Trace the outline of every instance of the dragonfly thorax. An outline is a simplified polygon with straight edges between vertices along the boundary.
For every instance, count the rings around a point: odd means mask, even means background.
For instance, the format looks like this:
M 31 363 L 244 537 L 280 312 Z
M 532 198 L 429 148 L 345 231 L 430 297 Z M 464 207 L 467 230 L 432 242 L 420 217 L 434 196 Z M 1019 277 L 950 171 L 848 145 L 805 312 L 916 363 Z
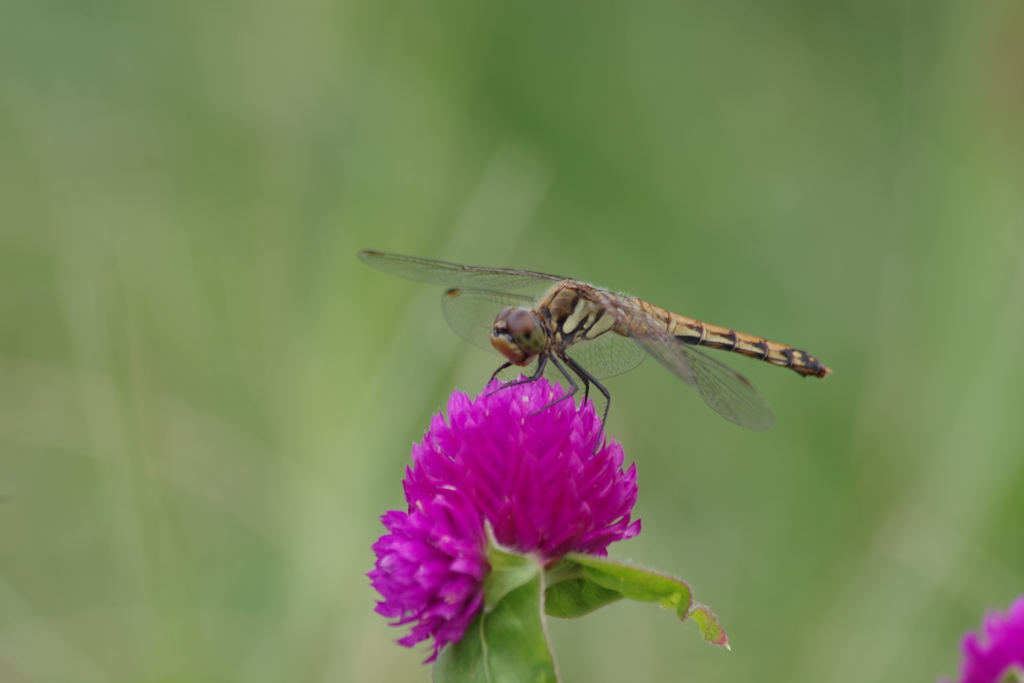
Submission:
M 543 352 L 547 348 L 548 336 L 544 323 L 536 313 L 528 308 L 505 307 L 496 317 L 490 337 L 491 345 L 515 365 L 524 366 L 529 364 L 535 356 Z

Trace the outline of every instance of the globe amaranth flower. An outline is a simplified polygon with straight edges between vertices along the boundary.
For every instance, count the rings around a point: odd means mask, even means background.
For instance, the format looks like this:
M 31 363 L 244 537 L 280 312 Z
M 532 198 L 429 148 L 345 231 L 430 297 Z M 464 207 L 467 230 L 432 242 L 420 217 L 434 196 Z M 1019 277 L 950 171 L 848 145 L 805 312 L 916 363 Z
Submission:
M 392 625 L 413 624 L 409 634 L 397 642 L 407 646 L 434 637 L 433 660 L 445 644 L 458 641 L 483 605 L 483 582 L 488 572 L 486 528 L 489 524 L 499 545 L 548 563 L 571 551 L 605 555 L 608 544 L 640 533 L 640 522 L 629 519 L 637 496 L 635 464 L 623 471 L 623 450 L 616 441 L 603 441 L 603 428 L 591 402 L 578 409 L 572 399 L 550 404 L 565 394 L 562 387 L 543 380 L 505 387 L 495 380 L 474 400 L 457 391 L 449 399 L 447 420 L 436 414 L 421 443 L 414 445 L 403 485 L 408 508 L 406 512 L 390 511 L 381 518 L 388 531 L 373 547 L 378 559 L 369 579 L 384 599 L 375 607 L 378 613 L 397 620 Z
M 964 655 L 959 683 L 999 683 L 1008 672 L 1013 671 L 1024 672 L 1024 595 L 1013 603 L 1005 615 L 997 613 L 989 613 L 983 621 L 983 634 L 967 633 L 962 640 L 961 647 Z

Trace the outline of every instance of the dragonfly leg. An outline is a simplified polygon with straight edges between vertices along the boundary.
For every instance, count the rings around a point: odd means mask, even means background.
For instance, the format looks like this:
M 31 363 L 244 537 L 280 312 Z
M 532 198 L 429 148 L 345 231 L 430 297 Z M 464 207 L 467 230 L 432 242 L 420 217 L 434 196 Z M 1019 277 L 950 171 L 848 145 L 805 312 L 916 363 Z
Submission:
M 491 376 L 491 381 L 497 378 L 497 375 L 505 369 L 512 366 L 512 362 L 506 362 L 499 367 Z
M 585 385 L 593 384 L 604 397 L 606 401 L 605 409 L 603 413 L 602 424 L 606 421 L 610 407 L 610 393 L 598 380 L 575 361 L 568 357 L 563 358 L 569 367 L 578 375 Z
M 533 382 L 541 378 L 548 362 L 548 356 L 544 355 L 539 359 L 537 369 L 533 375 L 527 378 L 508 382 L 504 384 L 489 394 L 490 395 L 506 388 L 522 384 Z M 511 363 L 506 363 L 495 372 L 495 376 L 499 372 L 507 367 L 511 366 Z
M 555 366 L 564 376 L 570 385 L 570 391 L 554 401 L 531 414 L 535 415 L 542 412 L 567 399 L 571 399 L 580 390 L 572 376 L 560 362 L 558 359 L 552 356 L 550 359 Z
M 580 366 L 567 355 L 559 356 L 576 374 L 584 384 L 584 398 L 581 404 L 581 408 L 589 399 L 589 394 L 590 384 L 593 379 L 587 372 L 581 372 Z M 571 384 L 572 381 L 568 374 L 560 367 L 564 375 L 568 378 Z

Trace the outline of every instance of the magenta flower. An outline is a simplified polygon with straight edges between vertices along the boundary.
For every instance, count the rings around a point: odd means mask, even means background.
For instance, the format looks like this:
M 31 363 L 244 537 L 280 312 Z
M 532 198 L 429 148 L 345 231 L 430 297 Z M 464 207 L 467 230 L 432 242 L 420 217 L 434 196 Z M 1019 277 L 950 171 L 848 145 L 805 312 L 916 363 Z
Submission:
M 993 612 L 987 615 L 983 623 L 983 635 L 967 633 L 962 640 L 961 645 L 964 655 L 959 683 L 998 683 L 1005 675 L 1016 667 L 1018 671 L 1024 671 L 1024 595 L 1013 603 L 1005 615 Z
M 498 543 L 514 552 L 533 555 L 546 564 L 571 551 L 605 555 L 608 544 L 638 535 L 641 521 L 629 521 L 637 495 L 635 464 L 623 472 L 623 450 L 617 442 L 603 442 L 603 429 L 591 402 L 578 410 L 571 399 L 546 408 L 565 391 L 558 385 L 544 379 L 495 391 L 502 385 L 493 381 L 474 401 L 457 391 L 449 399 L 447 420 L 435 414 L 421 444 L 415 444 L 404 482 L 408 512 L 390 511 L 381 518 L 389 533 L 372 546 L 378 558 L 370 577 L 373 586 L 383 597 L 375 611 L 396 621 L 391 625 L 413 624 L 409 634 L 397 642 L 407 646 L 434 637 L 433 660 L 446 643 L 458 641 L 483 605 L 483 582 L 489 570 L 485 522 L 489 524 Z

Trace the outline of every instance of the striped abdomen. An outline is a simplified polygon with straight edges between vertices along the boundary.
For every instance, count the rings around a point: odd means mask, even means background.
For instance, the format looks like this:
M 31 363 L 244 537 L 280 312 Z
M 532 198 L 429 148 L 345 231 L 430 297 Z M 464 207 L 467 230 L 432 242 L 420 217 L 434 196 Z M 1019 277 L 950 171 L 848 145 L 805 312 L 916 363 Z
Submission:
M 640 300 L 642 306 L 648 314 L 665 323 L 666 329 L 682 343 L 730 351 L 782 367 L 790 368 L 803 376 L 814 376 L 823 378 L 832 372 L 808 353 L 788 346 L 726 328 L 706 323 L 676 314 Z

